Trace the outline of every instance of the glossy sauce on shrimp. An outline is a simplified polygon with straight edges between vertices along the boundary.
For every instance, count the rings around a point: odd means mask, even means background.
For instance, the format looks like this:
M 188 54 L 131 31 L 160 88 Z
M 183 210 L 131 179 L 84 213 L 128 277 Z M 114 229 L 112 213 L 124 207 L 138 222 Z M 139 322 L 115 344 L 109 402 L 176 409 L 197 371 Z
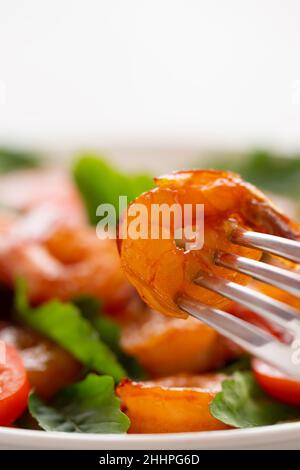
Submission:
M 229 240 L 236 225 L 243 228 L 277 235 L 292 239 L 299 239 L 299 227 L 282 214 L 264 195 L 253 186 L 243 181 L 239 175 L 230 172 L 211 170 L 191 170 L 175 172 L 155 179 L 157 187 L 137 198 L 129 207 L 127 215 L 126 233 L 122 232 L 121 240 L 119 244 L 123 269 L 128 278 L 148 305 L 152 308 L 168 315 L 186 316 L 177 306 L 177 297 L 186 295 L 202 303 L 221 308 L 227 307 L 228 301 L 221 296 L 196 285 L 192 282 L 201 272 L 210 273 L 240 284 L 246 284 L 249 280 L 248 276 L 214 265 L 214 259 L 219 250 L 259 260 L 261 256 L 260 251 L 234 244 Z M 197 250 L 186 250 L 176 242 L 176 228 L 174 224 L 170 239 L 164 239 L 162 229 L 158 238 L 132 238 L 127 230 L 135 216 L 131 216 L 140 205 L 145 206 L 150 215 L 153 205 L 167 204 L 168 208 L 178 203 L 183 209 L 185 204 L 204 204 L 204 246 Z M 153 220 L 149 216 L 149 234 Z
M 123 410 L 128 416 L 131 422 L 129 433 L 168 433 L 185 432 L 208 431 L 228 429 L 227 425 L 212 416 L 209 406 L 217 393 L 221 391 L 221 384 L 227 377 L 223 374 L 216 373 L 199 375 L 181 374 L 157 380 L 137 383 L 128 379 L 123 380 L 117 387 L 117 393 L 121 399 Z

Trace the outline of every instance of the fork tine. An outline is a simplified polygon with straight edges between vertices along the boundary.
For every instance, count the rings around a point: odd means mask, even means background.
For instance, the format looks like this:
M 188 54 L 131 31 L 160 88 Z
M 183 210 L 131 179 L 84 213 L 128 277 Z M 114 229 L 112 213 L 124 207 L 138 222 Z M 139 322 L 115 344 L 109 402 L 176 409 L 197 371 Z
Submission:
M 270 321 L 275 323 L 288 330 L 293 334 L 300 337 L 300 315 L 299 311 L 277 300 L 271 298 L 250 288 L 238 284 L 206 273 L 201 273 L 193 282 L 198 285 L 209 289 L 243 305 L 259 314 Z
M 254 232 L 243 230 L 245 229 L 237 228 L 232 231 L 231 237 L 231 241 L 237 244 L 260 249 L 273 254 L 278 255 L 297 263 L 300 263 L 300 243 L 299 241 L 287 239 L 280 237 L 263 233 Z
M 249 275 L 256 279 L 280 288 L 296 296 L 300 297 L 300 275 L 296 272 L 271 265 L 244 257 L 222 252 L 218 252 L 215 258 L 215 264 Z
M 199 302 L 186 297 L 178 298 L 178 304 L 181 309 L 192 316 L 202 321 L 210 326 L 254 355 L 273 365 L 282 371 L 290 375 L 300 379 L 300 366 L 293 363 L 292 358 L 293 351 L 291 347 L 279 342 L 270 334 L 261 330 L 255 326 L 230 314 L 214 308 L 199 304 Z

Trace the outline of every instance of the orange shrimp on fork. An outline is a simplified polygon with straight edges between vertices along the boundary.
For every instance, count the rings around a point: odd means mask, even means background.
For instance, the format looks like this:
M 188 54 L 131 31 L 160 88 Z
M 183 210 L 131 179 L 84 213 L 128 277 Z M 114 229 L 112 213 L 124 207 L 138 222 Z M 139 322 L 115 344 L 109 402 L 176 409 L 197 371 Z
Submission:
M 151 215 L 153 205 L 166 204 L 170 207 L 177 203 L 183 208 L 185 204 L 204 204 L 204 246 L 199 250 L 184 249 L 176 243 L 175 223 L 169 239 L 164 238 L 161 231 L 158 238 L 131 238 L 129 231 L 126 238 L 123 234 L 119 244 L 122 264 L 124 271 L 141 296 L 150 307 L 168 315 L 183 317 L 187 315 L 177 306 L 177 299 L 185 296 L 208 306 L 226 309 L 230 302 L 219 294 L 195 284 L 193 280 L 201 273 L 207 273 L 240 284 L 247 284 L 251 278 L 244 274 L 216 265 L 215 260 L 218 253 L 229 253 L 256 260 L 260 259 L 262 255 L 260 250 L 232 243 L 231 236 L 236 228 L 259 231 L 292 239 L 299 239 L 299 227 L 284 215 L 259 191 L 253 186 L 245 182 L 235 173 L 213 170 L 189 170 L 175 172 L 156 179 L 156 188 L 141 195 L 129 207 L 127 221 L 128 228 L 134 219 L 135 208 L 143 204 Z M 154 225 L 150 217 L 149 230 Z

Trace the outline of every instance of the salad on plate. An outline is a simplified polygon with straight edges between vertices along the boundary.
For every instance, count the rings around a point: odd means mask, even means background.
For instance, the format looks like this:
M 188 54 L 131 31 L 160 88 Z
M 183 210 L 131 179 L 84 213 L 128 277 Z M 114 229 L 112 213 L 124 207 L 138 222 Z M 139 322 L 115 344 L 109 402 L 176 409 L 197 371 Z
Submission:
M 76 158 L 71 168 L 60 168 L 45 164 L 38 156 L 31 153 L 1 149 L 0 157 L 0 426 L 51 431 L 86 433 L 168 433 L 222 430 L 260 426 L 300 420 L 300 381 L 285 375 L 259 359 L 255 358 L 202 322 L 185 314 L 178 306 L 178 299 L 184 295 L 210 306 L 220 308 L 267 331 L 281 341 L 286 341 L 282 331 L 253 312 L 203 287 L 195 286 L 193 280 L 201 272 L 220 275 L 226 279 L 267 294 L 300 310 L 300 298 L 213 263 L 217 252 L 227 251 L 256 260 L 262 259 L 260 250 L 231 244 L 230 234 L 234 226 L 299 240 L 298 210 L 300 158 L 280 158 L 261 151 L 236 159 L 211 157 L 206 165 L 189 164 L 193 169 L 177 171 L 156 178 L 142 173 L 126 173 L 110 165 L 106 159 L 93 154 L 85 154 Z M 198 246 L 197 233 L 190 244 L 179 229 L 183 218 L 176 213 L 185 206 L 202 206 L 203 235 Z M 159 207 L 155 225 L 150 217 L 144 226 L 136 219 L 141 207 L 152 214 L 153 207 Z M 167 235 L 164 216 L 168 207 L 175 207 Z M 192 212 L 189 219 L 190 233 L 196 227 Z M 268 193 L 270 199 L 244 178 Z M 295 357 L 300 366 L 300 352 L 295 349 Z M 288 269 L 297 270 L 298 266 L 290 262 Z M 120 208 L 120 197 L 129 203 Z

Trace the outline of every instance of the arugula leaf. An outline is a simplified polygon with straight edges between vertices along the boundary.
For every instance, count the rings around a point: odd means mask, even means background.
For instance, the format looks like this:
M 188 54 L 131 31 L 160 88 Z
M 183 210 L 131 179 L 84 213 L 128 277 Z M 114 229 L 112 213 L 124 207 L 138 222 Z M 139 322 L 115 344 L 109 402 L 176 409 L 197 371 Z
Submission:
M 118 361 L 116 357 L 106 344 L 102 342 L 97 332 L 92 326 L 81 314 L 79 309 L 71 303 L 64 303 L 57 300 L 53 300 L 34 308 L 29 306 L 27 298 L 25 281 L 21 278 L 18 278 L 16 284 L 16 293 L 15 300 L 16 310 L 20 319 L 29 326 L 56 342 L 68 351 L 76 358 L 90 369 L 102 373 L 111 375 L 117 382 L 127 374 Z
M 120 171 L 111 165 L 103 158 L 87 154 L 81 156 L 75 164 L 73 171 L 75 181 L 83 197 L 91 223 L 97 224 L 98 220 L 96 214 L 96 210 L 99 205 L 103 203 L 108 203 L 113 205 L 117 211 L 119 204 L 119 195 L 128 196 L 128 203 L 135 199 L 139 195 L 143 192 L 153 187 L 153 181 L 151 177 L 145 174 L 134 174 L 128 175 Z
M 82 381 L 72 385 L 59 392 L 51 402 L 46 404 L 37 397 L 34 393 L 30 395 L 29 402 L 29 410 L 31 414 L 37 421 L 40 427 L 47 431 L 73 432 L 88 433 L 124 433 L 128 430 L 130 423 L 129 419 L 125 414 L 120 411 L 120 400 L 114 395 L 114 383 L 112 378 L 108 376 L 98 376 L 94 374 L 90 374 Z
M 120 346 L 121 330 L 119 324 L 109 317 L 100 312 L 100 302 L 95 298 L 87 296 L 82 296 L 73 300 L 74 304 L 78 307 L 83 315 L 93 326 L 99 334 L 102 341 L 109 346 L 109 347 L 114 353 L 127 372 L 130 378 L 137 380 L 141 380 L 146 378 L 146 374 L 143 368 L 136 359 L 123 351 Z
M 251 427 L 275 424 L 281 422 L 300 418 L 300 407 L 294 407 L 279 403 L 265 394 L 256 382 L 251 372 L 246 371 L 244 372 L 236 372 L 231 379 L 225 380 L 222 385 L 222 391 L 218 393 L 210 405 L 211 414 L 216 418 L 228 425 L 239 428 Z
M 120 337 L 120 327 L 117 323 L 107 316 L 101 312 L 101 302 L 93 296 L 83 295 L 74 299 L 73 300 L 73 304 L 77 306 L 82 314 L 93 326 L 97 330 L 100 335 L 102 340 L 113 350 L 118 346 Z
M 217 157 L 211 156 L 207 162 L 210 168 L 229 170 L 239 173 L 244 179 L 252 183 L 261 189 L 291 197 L 298 198 L 300 195 L 300 187 L 299 183 L 300 177 L 300 155 L 296 155 L 288 157 L 279 155 L 263 150 L 258 149 L 247 154 L 233 157 L 232 155 L 225 155 Z
M 6 172 L 19 169 L 24 169 L 39 166 L 39 161 L 38 156 L 31 152 L 17 150 L 5 148 L 0 148 L 0 172 Z

